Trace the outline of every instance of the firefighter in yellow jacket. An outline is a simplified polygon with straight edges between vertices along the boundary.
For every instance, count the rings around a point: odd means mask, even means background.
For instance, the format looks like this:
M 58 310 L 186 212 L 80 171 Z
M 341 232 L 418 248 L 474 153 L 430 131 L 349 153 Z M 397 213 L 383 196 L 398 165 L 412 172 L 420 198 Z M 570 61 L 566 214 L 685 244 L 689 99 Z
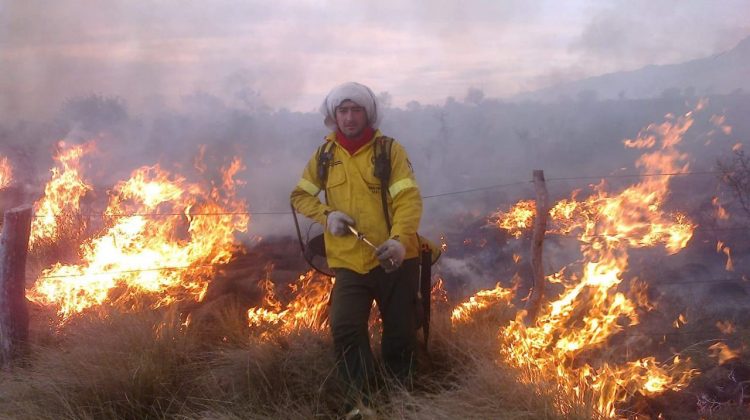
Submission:
M 419 271 L 419 249 L 417 233 L 422 211 L 422 199 L 406 152 L 400 144 L 393 141 L 390 148 L 390 169 L 384 207 L 381 192 L 381 178 L 375 175 L 376 145 L 383 136 L 378 129 L 381 115 L 375 95 L 368 87 L 357 83 L 346 83 L 334 88 L 325 99 L 320 111 L 325 115 L 324 124 L 333 131 L 326 137 L 326 144 L 313 154 L 291 196 L 291 202 L 297 211 L 325 226 L 324 240 L 328 264 L 333 270 L 336 278 L 331 297 L 330 321 L 340 375 L 351 392 L 367 394 L 374 374 L 374 362 L 369 343 L 368 322 L 373 300 L 377 303 L 383 325 L 381 354 L 386 368 L 396 379 L 405 383 L 410 380 L 414 365 L 417 323 L 417 294 Z M 330 150 L 330 160 L 326 162 L 326 179 L 322 179 L 318 169 L 321 150 Z M 378 247 L 374 250 L 351 233 L 348 226 L 352 226 Z M 317 197 L 322 190 L 325 196 L 325 204 Z

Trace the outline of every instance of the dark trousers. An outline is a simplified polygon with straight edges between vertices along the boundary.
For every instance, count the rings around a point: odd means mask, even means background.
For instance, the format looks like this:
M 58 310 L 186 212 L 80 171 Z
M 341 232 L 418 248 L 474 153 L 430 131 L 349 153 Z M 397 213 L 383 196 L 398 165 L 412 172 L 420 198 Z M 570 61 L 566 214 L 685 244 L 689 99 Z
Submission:
M 393 273 L 385 273 L 381 267 L 377 267 L 366 274 L 361 274 L 345 269 L 334 269 L 336 278 L 331 297 L 330 320 L 332 333 L 338 364 L 339 375 L 347 387 L 349 395 L 364 392 L 366 396 L 375 377 L 375 366 L 369 342 L 368 322 L 373 300 L 377 303 L 381 315 L 383 328 L 381 344 L 382 357 L 386 370 L 403 383 L 407 383 L 413 371 L 416 346 L 417 312 L 418 308 L 417 297 L 419 270 L 419 259 L 410 259 L 404 261 L 401 267 Z

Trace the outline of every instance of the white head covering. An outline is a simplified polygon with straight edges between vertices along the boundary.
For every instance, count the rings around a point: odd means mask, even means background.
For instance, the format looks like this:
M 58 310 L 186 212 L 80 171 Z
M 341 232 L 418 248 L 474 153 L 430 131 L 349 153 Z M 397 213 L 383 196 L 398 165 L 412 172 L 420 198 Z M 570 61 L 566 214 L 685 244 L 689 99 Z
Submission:
M 350 100 L 365 108 L 367 114 L 369 125 L 374 129 L 378 128 L 380 121 L 380 116 L 378 112 L 378 108 L 377 99 L 374 94 L 367 86 L 354 82 L 347 82 L 332 89 L 325 99 L 320 109 L 321 113 L 325 116 L 324 123 L 328 128 L 334 131 L 338 129 L 335 119 L 335 111 L 338 106 L 346 100 Z

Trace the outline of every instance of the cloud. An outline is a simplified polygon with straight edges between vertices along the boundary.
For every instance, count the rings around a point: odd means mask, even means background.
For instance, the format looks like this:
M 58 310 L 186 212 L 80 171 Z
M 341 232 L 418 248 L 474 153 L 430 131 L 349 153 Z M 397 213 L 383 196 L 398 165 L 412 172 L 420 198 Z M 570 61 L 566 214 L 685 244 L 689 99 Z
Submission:
M 738 40 L 750 33 L 750 26 L 743 21 L 750 12 L 750 4 L 741 0 L 720 0 L 712 3 L 710 7 L 704 2 L 692 1 L 682 2 L 678 5 L 669 0 L 612 0 L 600 3 L 600 8 L 594 11 L 578 37 L 570 45 L 570 50 L 581 55 L 583 64 L 604 63 L 603 69 L 608 72 L 621 67 L 631 69 L 650 64 L 676 63 L 709 55 L 731 48 Z
M 47 1 L 0 2 L 0 109 L 5 119 L 54 114 L 65 99 L 92 93 L 123 96 L 136 113 L 158 95 L 166 106 L 180 106 L 181 98 L 199 90 L 217 96 L 231 106 L 266 106 L 307 111 L 314 109 L 329 87 L 346 80 L 357 80 L 392 94 L 396 107 L 416 99 L 423 103 L 442 103 L 447 96 L 462 97 L 470 86 L 480 87 L 488 96 L 505 96 L 539 85 L 541 80 L 554 80 L 704 55 L 750 31 L 736 10 L 747 7 L 739 0 L 721 0 L 716 3 L 683 2 L 678 9 L 668 1 L 611 1 L 590 6 L 544 0 L 508 2 L 429 0 L 407 2 L 392 0 L 357 2 L 345 1 L 279 0 L 274 2 L 223 0 L 209 2 L 112 0 L 105 3 L 92 0 Z

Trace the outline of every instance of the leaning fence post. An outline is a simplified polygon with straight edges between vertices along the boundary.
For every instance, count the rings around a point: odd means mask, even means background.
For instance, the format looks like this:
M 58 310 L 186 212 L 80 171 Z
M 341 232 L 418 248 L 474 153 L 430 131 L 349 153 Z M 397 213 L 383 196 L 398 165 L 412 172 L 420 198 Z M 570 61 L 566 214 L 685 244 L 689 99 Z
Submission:
M 31 206 L 21 206 L 5 212 L 0 237 L 0 366 L 7 368 L 12 359 L 22 354 L 28 340 L 29 317 L 25 294 L 25 274 L 27 253 L 31 226 L 31 218 L 32 210 Z
M 533 324 L 536 319 L 541 306 L 545 285 L 545 278 L 542 259 L 543 253 L 543 243 L 546 230 L 548 207 L 548 192 L 546 186 L 543 170 L 533 170 L 533 179 L 536 195 L 536 215 L 533 228 L 531 248 L 531 264 L 533 279 L 533 285 L 526 304 L 526 324 Z

